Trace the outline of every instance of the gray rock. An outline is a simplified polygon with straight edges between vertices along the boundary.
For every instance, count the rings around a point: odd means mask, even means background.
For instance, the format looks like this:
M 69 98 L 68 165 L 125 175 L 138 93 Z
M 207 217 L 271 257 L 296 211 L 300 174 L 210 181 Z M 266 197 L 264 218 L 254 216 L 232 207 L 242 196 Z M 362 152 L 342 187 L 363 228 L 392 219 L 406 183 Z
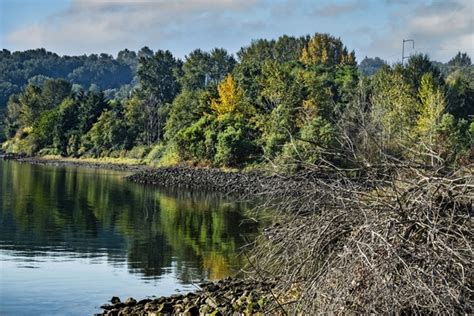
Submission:
M 111 298 L 110 302 L 113 304 L 117 304 L 121 302 L 120 298 L 119 297 L 115 297 L 115 296 Z
M 136 305 L 137 301 L 134 298 L 130 297 L 125 300 L 125 305 L 130 306 Z

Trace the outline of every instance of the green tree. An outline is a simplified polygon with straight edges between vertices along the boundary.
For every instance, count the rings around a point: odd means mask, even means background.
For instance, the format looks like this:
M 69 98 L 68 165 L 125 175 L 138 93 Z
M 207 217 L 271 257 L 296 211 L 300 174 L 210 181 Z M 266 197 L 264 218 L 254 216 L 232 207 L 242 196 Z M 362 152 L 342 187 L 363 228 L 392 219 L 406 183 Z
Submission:
M 255 132 L 245 120 L 244 120 L 227 115 L 220 123 L 224 126 L 222 131 L 217 136 L 216 151 L 214 161 L 217 165 L 226 166 L 238 166 L 248 161 L 251 156 L 257 154 L 258 152 L 254 142 L 255 136 Z
M 57 108 L 42 112 L 40 116 L 33 126 L 33 135 L 35 142 L 37 148 L 40 149 L 52 146 L 54 140 L 52 136 L 55 134 L 57 125 L 59 124 L 59 111 Z
M 72 141 L 78 142 L 77 134 L 81 134 L 78 131 L 81 122 L 79 116 L 80 111 L 80 107 L 79 103 L 75 100 L 71 98 L 66 98 L 60 105 L 58 109 L 57 116 L 57 123 L 54 130 L 53 137 L 53 144 L 56 149 L 60 155 L 65 156 L 69 155 L 74 153 L 67 149 Z M 75 143 L 76 147 L 80 144 Z
M 169 51 L 158 50 L 153 56 L 141 57 L 139 61 L 138 76 L 144 95 L 151 95 L 161 105 L 172 101 L 179 91 L 179 85 L 174 75 L 175 69 L 180 65 Z
M 268 61 L 262 66 L 261 84 L 262 88 L 261 93 L 265 111 L 258 119 L 258 126 L 260 126 L 263 132 L 262 144 L 266 155 L 272 157 L 278 154 L 283 144 L 290 139 L 292 135 L 295 135 L 300 125 L 298 120 L 304 97 L 304 86 L 298 78 L 298 68 L 295 69 L 290 63 L 282 64 L 276 62 Z
M 85 97 L 80 102 L 80 107 L 78 111 L 79 129 L 81 134 L 85 134 L 93 125 L 101 114 L 108 106 L 108 104 L 104 97 L 103 92 L 95 92 L 89 91 Z
M 21 114 L 22 106 L 17 95 L 14 94 L 10 96 L 7 106 L 4 124 L 5 132 L 7 138 L 12 138 L 16 133 L 21 126 L 20 123 L 20 118 Z
M 209 95 L 206 91 L 200 90 L 195 91 L 183 90 L 175 99 L 172 104 L 165 128 L 165 140 L 173 140 L 179 131 L 190 126 L 196 122 L 207 112 L 209 112 Z
M 468 67 L 472 65 L 472 63 L 471 59 L 468 54 L 464 52 L 464 53 L 459 52 L 447 63 L 449 67 L 457 68 L 464 67 Z
M 372 108 L 371 113 L 372 119 L 380 127 L 374 136 L 378 143 L 377 145 L 385 152 L 389 152 L 393 154 L 400 154 L 403 150 L 400 145 L 407 146 L 410 142 L 410 137 L 416 122 L 419 101 L 413 93 L 412 87 L 405 81 L 403 76 L 400 72 L 391 69 L 387 67 L 378 72 L 373 78 L 373 92 L 370 98 Z
M 43 85 L 42 88 L 41 96 L 44 109 L 52 109 L 56 107 L 67 97 L 71 94 L 72 85 L 70 82 L 60 79 L 52 79 L 50 80 L 46 80 Z
M 447 101 L 448 99 L 447 111 L 452 114 L 458 119 L 467 119 L 474 116 L 474 69 L 472 68 L 463 68 L 453 71 L 447 78 Z
M 303 49 L 300 61 L 307 65 L 321 64 L 328 66 L 333 66 L 341 64 L 354 65 L 356 64 L 355 59 L 355 53 L 353 52 L 349 53 L 347 49 L 339 38 L 336 38 L 328 34 L 315 33 L 308 43 Z
M 181 77 L 180 75 L 179 81 L 181 85 L 184 90 L 193 90 L 204 89 L 207 85 L 210 76 L 211 58 L 210 54 L 201 50 L 202 49 L 196 49 L 186 56 L 182 68 L 183 73 Z
M 163 129 L 166 117 L 167 110 L 167 104 L 171 103 L 175 97 L 179 92 L 180 87 L 175 75 L 176 71 L 180 66 L 180 64 L 169 51 L 158 50 L 153 56 L 140 57 L 140 64 L 138 70 L 138 75 L 142 90 L 139 96 L 141 100 L 140 105 L 144 115 L 145 122 L 143 130 L 144 141 L 148 145 L 160 140 L 163 133 Z
M 215 48 L 210 53 L 197 49 L 191 52 L 186 58 L 182 68 L 182 74 L 179 78 L 179 82 L 184 90 L 195 90 L 204 89 L 211 85 L 216 85 L 225 78 L 226 75 L 231 72 L 236 62 L 234 58 L 224 49 Z
M 422 76 L 427 73 L 431 73 L 433 77 L 437 84 L 442 85 L 444 81 L 443 80 L 440 70 L 434 65 L 426 54 L 417 54 L 410 56 L 406 65 L 403 69 L 403 74 L 406 81 L 411 85 L 413 90 L 415 93 L 419 90 Z
M 217 140 L 218 128 L 218 123 L 211 115 L 204 115 L 196 122 L 190 126 L 179 131 L 175 139 L 179 152 L 180 157 L 185 160 L 200 161 L 205 161 L 212 162 L 215 154 L 215 145 Z
M 414 130 L 419 140 L 421 141 L 423 146 L 425 146 L 431 150 L 434 148 L 437 126 L 440 124 L 441 118 L 446 106 L 445 101 L 444 94 L 438 85 L 437 86 L 431 73 L 427 73 L 422 77 L 419 92 L 419 97 L 421 101 L 419 107 L 416 125 Z M 434 163 L 433 158 L 430 163 Z
M 335 130 L 329 122 L 319 116 L 314 118 L 301 129 L 299 135 L 293 138 L 283 146 L 281 154 L 277 157 L 276 162 L 283 168 L 289 171 L 295 171 L 304 163 L 314 164 L 323 156 L 325 152 L 328 152 L 335 138 Z
M 32 126 L 35 120 L 40 114 L 43 109 L 42 104 L 43 106 L 41 95 L 41 89 L 32 85 L 28 85 L 23 93 L 19 97 L 18 99 L 21 106 L 20 111 L 20 115 L 19 119 L 22 126 Z
M 104 152 L 107 152 L 111 150 L 117 150 L 125 148 L 127 144 L 126 145 L 127 132 L 125 123 L 118 113 L 113 110 L 105 110 L 99 117 L 96 123 L 92 127 L 85 137 L 90 141 L 91 148 L 88 150 L 97 156 Z
M 382 67 L 387 65 L 387 62 L 383 60 L 378 57 L 373 58 L 369 58 L 366 56 L 360 63 L 358 67 L 359 69 L 364 75 L 369 76 L 373 75 Z
M 436 136 L 436 151 L 445 162 L 449 164 L 456 163 L 463 164 L 467 164 L 473 159 L 474 151 L 473 153 L 474 143 L 474 124 L 473 122 L 469 125 L 468 121 L 462 119 L 457 121 L 452 114 L 447 113 L 443 115 L 437 127 Z

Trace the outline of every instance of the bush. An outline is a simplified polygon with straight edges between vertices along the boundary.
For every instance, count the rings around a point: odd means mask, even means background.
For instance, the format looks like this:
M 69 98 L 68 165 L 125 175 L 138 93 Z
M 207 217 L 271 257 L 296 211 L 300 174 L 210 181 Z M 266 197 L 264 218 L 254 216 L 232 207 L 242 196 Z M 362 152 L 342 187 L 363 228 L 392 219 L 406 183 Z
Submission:
M 315 163 L 332 144 L 334 139 L 335 133 L 334 129 L 330 123 L 321 117 L 315 117 L 310 123 L 302 128 L 300 132 L 300 136 L 285 144 L 281 153 L 276 160 L 277 164 L 287 171 L 293 171 L 297 169 L 301 163 Z
M 162 148 L 165 150 L 162 152 L 162 156 L 160 158 L 157 163 L 156 163 L 152 161 L 152 165 L 157 167 L 176 166 L 181 160 L 180 156 L 175 144 L 170 144 L 167 146 Z
M 127 158 L 137 159 L 141 159 L 145 158 L 150 151 L 151 149 L 150 147 L 143 145 L 139 145 L 134 147 L 129 151 L 127 152 L 126 157 Z
M 220 122 L 221 132 L 219 132 L 217 136 L 216 153 L 214 157 L 214 161 L 217 165 L 224 166 L 238 166 L 250 160 L 252 154 L 256 154 L 258 151 L 254 141 L 255 137 L 255 131 L 248 123 L 248 122 L 241 117 L 233 115 L 226 115 Z
M 214 118 L 210 116 L 203 116 L 201 119 L 189 127 L 182 130 L 176 135 L 176 145 L 178 149 L 179 156 L 186 160 L 212 160 L 214 153 L 214 145 L 216 137 L 216 131 L 217 127 Z

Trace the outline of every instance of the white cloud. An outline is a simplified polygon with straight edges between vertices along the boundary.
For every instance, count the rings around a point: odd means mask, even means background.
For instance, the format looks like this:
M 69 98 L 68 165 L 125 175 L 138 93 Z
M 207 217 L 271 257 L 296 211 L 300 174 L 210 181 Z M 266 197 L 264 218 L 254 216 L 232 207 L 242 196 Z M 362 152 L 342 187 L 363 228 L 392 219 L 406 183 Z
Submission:
M 336 3 L 327 5 L 315 10 L 313 13 L 318 16 L 325 17 L 334 17 L 339 16 L 363 9 L 367 7 L 367 2 L 360 1 L 355 1 L 344 3 L 339 3 L 341 4 Z
M 181 57 L 195 48 L 209 49 L 216 46 L 224 47 L 233 53 L 243 45 L 248 45 L 253 38 L 275 38 L 284 34 L 299 36 L 316 32 L 328 32 L 343 39 L 349 49 L 355 49 L 359 58 L 366 56 L 377 56 L 392 61 L 400 60 L 402 39 L 410 38 L 415 39 L 417 51 L 427 53 L 434 59 L 446 61 L 456 54 L 458 50 L 465 51 L 474 58 L 473 35 L 474 0 L 349 0 L 334 2 L 328 0 L 153 0 L 73 0 L 69 8 L 52 16 L 48 20 L 19 29 L 7 35 L 2 44 L 11 49 L 20 50 L 42 47 L 61 54 L 96 53 L 102 52 L 115 53 L 123 48 L 136 49 L 146 46 L 156 49 L 169 49 Z M 343 21 L 333 17 L 344 17 Z
M 256 4 L 258 0 L 176 0 L 172 1 L 162 0 L 74 0 L 67 10 L 50 17 L 47 21 L 22 28 L 7 35 L 6 42 L 8 46 L 21 50 L 37 47 L 43 47 L 64 54 L 70 54 L 78 51 L 95 52 L 115 52 L 126 47 L 137 49 L 143 46 L 152 44 L 165 47 L 166 44 L 183 34 L 191 34 L 203 29 L 217 36 L 229 30 L 231 26 L 219 25 L 220 17 L 251 9 Z M 213 29 L 208 25 L 215 25 L 221 27 Z
M 412 5 L 395 12 L 385 31 L 378 32 L 372 38 L 371 43 L 363 48 L 364 53 L 373 56 L 377 55 L 388 60 L 400 60 L 402 39 L 415 39 L 415 50 L 410 52 L 415 52 L 426 53 L 433 59 L 443 61 L 447 61 L 459 51 L 466 52 L 474 57 L 474 1 L 468 0 L 460 0 L 440 1 L 435 0 L 426 4 L 427 3 Z

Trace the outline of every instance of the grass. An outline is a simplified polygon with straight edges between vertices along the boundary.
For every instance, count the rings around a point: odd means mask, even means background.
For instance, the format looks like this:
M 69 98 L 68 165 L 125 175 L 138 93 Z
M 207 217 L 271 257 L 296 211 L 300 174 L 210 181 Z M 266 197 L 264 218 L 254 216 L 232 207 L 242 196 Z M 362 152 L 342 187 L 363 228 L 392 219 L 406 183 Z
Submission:
M 39 157 L 41 159 L 53 161 L 55 160 L 60 161 L 71 162 L 94 163 L 105 164 L 128 165 L 145 165 L 143 159 L 129 158 L 120 158 L 102 157 L 98 158 L 86 157 L 77 158 L 69 157 L 64 157 L 57 155 L 47 155 Z

